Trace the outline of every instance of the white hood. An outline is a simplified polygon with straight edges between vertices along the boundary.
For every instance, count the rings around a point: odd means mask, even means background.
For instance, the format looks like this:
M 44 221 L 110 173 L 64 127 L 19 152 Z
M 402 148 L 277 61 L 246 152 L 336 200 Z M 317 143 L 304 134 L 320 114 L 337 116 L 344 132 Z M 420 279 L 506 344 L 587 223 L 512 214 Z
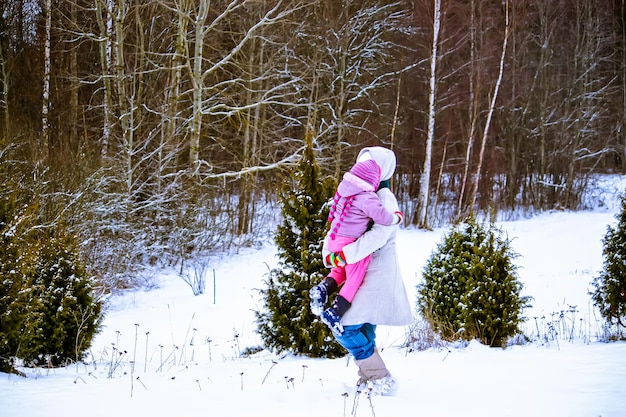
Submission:
M 392 177 L 396 167 L 396 157 L 394 152 L 390 149 L 378 146 L 364 148 L 358 153 L 357 162 L 373 159 L 381 168 L 381 181 L 388 180 Z

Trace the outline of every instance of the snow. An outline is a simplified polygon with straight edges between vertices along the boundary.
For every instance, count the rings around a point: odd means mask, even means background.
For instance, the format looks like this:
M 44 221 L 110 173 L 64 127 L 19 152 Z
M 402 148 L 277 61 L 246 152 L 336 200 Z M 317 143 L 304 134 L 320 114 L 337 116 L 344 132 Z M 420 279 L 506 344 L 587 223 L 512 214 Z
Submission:
M 551 212 L 527 219 L 497 223 L 512 241 L 524 294 L 533 297 L 524 330 L 535 341 L 502 349 L 485 347 L 477 342 L 410 352 L 402 347 L 408 328 L 378 327 L 378 344 L 381 354 L 399 384 L 393 396 L 355 396 L 356 366 L 349 358 L 317 359 L 289 355 L 279 356 L 263 351 L 250 355 L 241 355 L 261 345 L 252 313 L 260 306 L 258 292 L 269 269 L 277 266 L 276 248 L 270 244 L 258 249 L 246 249 L 215 264 L 215 288 L 211 269 L 203 295 L 194 296 L 190 287 L 177 274 L 165 272 L 157 277 L 158 287 L 147 291 L 130 291 L 111 299 L 102 332 L 97 336 L 86 362 L 57 369 L 22 369 L 29 377 L 0 374 L 0 417 L 145 416 L 379 416 L 399 416 L 624 417 L 626 411 L 626 342 L 600 342 L 601 322 L 589 299 L 590 280 L 602 269 L 601 241 L 608 225 L 615 225 L 616 204 L 582 212 Z M 427 231 L 403 228 L 398 234 L 398 249 L 404 278 L 413 304 L 423 265 L 448 228 Z M 560 337 L 551 339 L 544 338 L 548 322 L 556 317 Z

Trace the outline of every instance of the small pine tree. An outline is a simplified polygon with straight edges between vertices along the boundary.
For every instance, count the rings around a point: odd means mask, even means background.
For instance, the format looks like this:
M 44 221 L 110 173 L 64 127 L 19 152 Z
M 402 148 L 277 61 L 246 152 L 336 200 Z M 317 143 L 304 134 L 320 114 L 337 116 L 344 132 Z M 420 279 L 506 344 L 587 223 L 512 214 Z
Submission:
M 35 247 L 32 255 L 28 286 L 36 306 L 36 319 L 31 321 L 38 324 L 33 334 L 35 337 L 27 343 L 22 343 L 19 351 L 20 357 L 31 363 L 40 364 L 44 360 L 46 365 L 59 366 L 69 361 L 76 362 L 82 359 L 82 353 L 89 348 L 101 321 L 101 302 L 95 298 L 91 278 L 72 245 L 71 241 L 49 238 Z
M 294 175 L 295 189 L 290 186 L 292 182 L 287 182 L 281 196 L 283 223 L 278 227 L 275 239 L 278 249 L 279 267 L 271 270 L 267 282 L 267 288 L 261 291 L 264 301 L 264 311 L 256 311 L 258 331 L 268 348 L 280 352 L 284 351 L 316 357 L 335 357 L 346 353 L 335 340 L 328 328 L 311 313 L 309 305 L 309 289 L 323 279 L 328 272 L 321 259 L 321 243 L 327 230 L 328 203 L 334 189 L 334 184 L 328 181 L 324 182 L 320 180 L 320 170 L 315 158 L 312 141 L 312 131 L 308 130 L 306 137 L 305 148 L 300 162 Z
M 59 239 L 47 234 L 24 234 L 20 229 L 31 227 L 19 224 L 28 216 L 10 215 L 9 205 L 0 203 L 0 238 L 2 245 L 0 252 L 0 370 L 7 372 L 17 372 L 14 366 L 16 359 L 21 359 L 27 365 L 38 365 L 57 366 L 70 361 L 78 361 L 89 347 L 101 321 L 101 302 L 95 298 L 92 288 L 92 280 L 78 256 L 70 238 Z
M 610 326 L 617 325 L 621 334 L 626 327 L 626 196 L 621 196 L 621 210 L 616 217 L 618 223 L 615 228 L 608 226 L 607 231 L 602 241 L 604 258 L 603 269 L 597 277 L 592 281 L 592 285 L 595 289 L 590 293 L 595 306 L 599 309 L 600 313 Z
M 503 239 L 493 226 L 486 228 L 478 224 L 474 219 L 470 218 L 460 226 L 454 228 L 437 247 L 425 265 L 423 274 L 424 282 L 418 286 L 418 310 L 435 331 L 439 332 L 444 340 L 452 340 L 459 338 L 466 340 L 478 339 L 483 343 L 493 346 L 504 346 L 508 337 L 519 333 L 518 326 L 523 320 L 521 315 L 523 308 L 527 307 L 530 297 L 519 296 L 523 285 L 518 280 L 513 259 L 518 255 L 513 252 L 507 239 Z

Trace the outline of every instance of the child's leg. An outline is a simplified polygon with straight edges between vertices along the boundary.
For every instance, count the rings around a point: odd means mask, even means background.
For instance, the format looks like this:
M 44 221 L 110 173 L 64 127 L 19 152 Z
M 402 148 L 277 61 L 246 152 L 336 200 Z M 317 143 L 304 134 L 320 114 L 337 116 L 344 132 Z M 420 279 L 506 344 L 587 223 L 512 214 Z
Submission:
M 335 276 L 344 277 L 345 282 L 331 307 L 323 311 L 320 316 L 321 321 L 327 325 L 336 336 L 343 334 L 344 330 L 343 326 L 341 322 L 341 318 L 350 307 L 353 299 L 361 284 L 365 275 L 371 256 L 371 255 L 354 264 L 348 264 L 343 268 L 333 268 L 330 274 L 335 273 Z M 312 310 L 319 311 L 312 303 Z
M 341 286 L 346 280 L 346 272 L 345 267 L 335 267 L 334 269 L 333 267 L 327 277 L 329 277 L 333 279 L 336 283 L 337 287 Z
M 351 303 L 363 281 L 369 263 L 371 259 L 371 255 L 370 255 L 358 262 L 353 264 L 347 264 L 344 268 L 345 283 L 338 294 L 344 297 L 349 302 Z
M 341 322 L 341 318 L 350 307 L 351 303 L 363 280 L 371 257 L 371 255 L 354 264 L 348 264 L 343 268 L 335 268 L 330 272 L 345 277 L 345 282 L 341 288 L 331 307 L 323 311 L 320 316 L 321 321 L 327 325 L 336 336 L 343 334 L 344 330 L 343 326 Z M 339 274 L 339 270 L 343 270 L 343 274 Z

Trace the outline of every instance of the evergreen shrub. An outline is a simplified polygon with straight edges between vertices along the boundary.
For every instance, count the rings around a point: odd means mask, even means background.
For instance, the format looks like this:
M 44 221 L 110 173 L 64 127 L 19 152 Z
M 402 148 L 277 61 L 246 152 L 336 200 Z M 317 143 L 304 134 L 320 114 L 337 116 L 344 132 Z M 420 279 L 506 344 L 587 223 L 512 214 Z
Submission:
M 601 315 L 606 321 L 609 326 L 618 326 L 617 336 L 622 339 L 626 328 L 626 196 L 621 196 L 621 211 L 615 216 L 618 221 L 616 227 L 608 226 L 607 231 L 602 241 L 603 245 L 603 270 L 593 279 L 592 284 L 593 289 L 590 293 L 593 303 L 599 310 Z
M 102 303 L 94 295 L 92 278 L 87 272 L 71 239 L 55 237 L 51 234 L 24 232 L 33 228 L 26 224 L 28 217 L 23 213 L 19 216 L 11 216 L 5 200 L 0 206 L 0 292 L 0 371 L 16 372 L 15 365 L 19 359 L 26 366 L 57 366 L 81 359 L 98 330 L 101 319 Z
M 327 229 L 328 205 L 334 190 L 334 182 L 320 180 L 320 170 L 314 155 L 311 132 L 307 134 L 305 151 L 291 179 L 286 182 L 281 194 L 281 212 L 284 220 L 277 230 L 275 240 L 278 248 L 279 266 L 271 270 L 266 281 L 266 288 L 261 290 L 264 309 L 255 312 L 258 327 L 257 331 L 262 338 L 266 347 L 277 352 L 286 352 L 317 357 L 333 357 L 345 355 L 345 351 L 335 340 L 330 330 L 311 313 L 310 308 L 309 290 L 326 276 L 328 270 L 323 264 L 321 256 L 321 245 Z
M 491 225 L 487 227 L 480 224 L 473 218 L 469 218 L 446 235 L 428 259 L 423 271 L 423 282 L 418 285 L 417 309 L 433 329 L 440 334 L 444 340 L 452 341 L 457 339 L 470 340 L 477 339 L 490 346 L 506 346 L 508 337 L 519 333 L 518 326 L 523 322 L 522 311 L 529 303 L 530 297 L 521 296 L 522 285 L 517 278 L 517 268 L 513 261 L 517 256 L 510 246 L 510 241 L 502 236 L 502 232 Z

